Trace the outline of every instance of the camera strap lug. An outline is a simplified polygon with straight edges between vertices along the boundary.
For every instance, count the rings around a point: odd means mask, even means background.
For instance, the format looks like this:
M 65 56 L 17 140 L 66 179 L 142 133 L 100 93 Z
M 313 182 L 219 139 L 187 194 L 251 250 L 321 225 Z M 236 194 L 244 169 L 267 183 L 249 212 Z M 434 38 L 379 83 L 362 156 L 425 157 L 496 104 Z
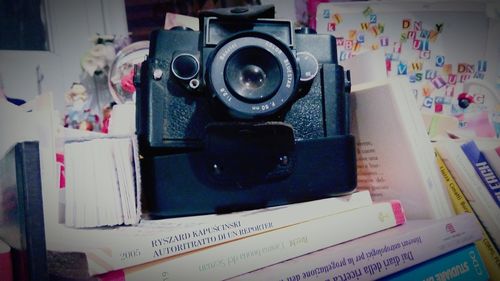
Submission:
M 292 126 L 281 122 L 245 123 L 235 122 L 233 123 L 213 123 L 206 127 L 205 149 L 204 151 L 208 173 L 215 182 L 222 184 L 227 184 L 241 186 L 248 184 L 262 183 L 289 176 L 292 172 L 294 164 L 294 154 L 295 142 Z

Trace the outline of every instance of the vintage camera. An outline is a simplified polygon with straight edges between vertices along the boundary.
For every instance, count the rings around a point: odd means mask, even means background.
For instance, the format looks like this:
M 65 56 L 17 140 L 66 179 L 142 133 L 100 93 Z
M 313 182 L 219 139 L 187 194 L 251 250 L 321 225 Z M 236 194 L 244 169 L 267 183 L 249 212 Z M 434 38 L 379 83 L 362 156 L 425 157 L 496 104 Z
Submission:
M 136 103 L 137 131 L 142 159 L 141 167 L 146 209 L 152 216 L 169 217 L 227 212 L 278 205 L 322 198 L 349 193 L 356 187 L 356 171 L 354 138 L 349 133 L 349 76 L 336 61 L 336 39 L 330 35 L 320 35 L 309 29 L 293 30 L 291 21 L 274 19 L 274 6 L 266 5 L 209 10 L 199 13 L 200 32 L 183 27 L 155 31 L 151 34 L 149 55 L 134 78 L 138 90 Z

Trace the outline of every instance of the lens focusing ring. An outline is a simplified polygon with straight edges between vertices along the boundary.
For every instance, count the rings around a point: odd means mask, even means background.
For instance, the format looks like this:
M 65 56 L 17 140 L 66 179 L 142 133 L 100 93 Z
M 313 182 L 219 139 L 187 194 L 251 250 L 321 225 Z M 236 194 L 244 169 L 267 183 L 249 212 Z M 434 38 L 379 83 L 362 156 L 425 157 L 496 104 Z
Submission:
M 283 43 L 271 35 L 255 32 L 244 32 L 230 38 L 221 43 L 212 53 L 210 58 L 207 62 L 207 82 L 214 96 L 218 98 L 221 102 L 229 108 L 231 113 L 237 117 L 244 118 L 252 118 L 271 115 L 282 109 L 295 94 L 299 76 L 298 66 L 290 49 Z M 240 94 L 234 92 L 228 84 L 224 72 L 227 63 L 230 57 L 245 48 L 259 48 L 264 50 L 274 57 L 281 71 L 281 81 L 274 92 L 262 98 L 246 99 Z

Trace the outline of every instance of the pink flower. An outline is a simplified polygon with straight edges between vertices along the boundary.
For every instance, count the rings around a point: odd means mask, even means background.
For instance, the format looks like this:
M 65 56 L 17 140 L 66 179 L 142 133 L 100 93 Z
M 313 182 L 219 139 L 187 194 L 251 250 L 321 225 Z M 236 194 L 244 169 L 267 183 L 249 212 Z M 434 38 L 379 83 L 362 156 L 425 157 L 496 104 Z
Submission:
M 134 85 L 133 82 L 134 73 L 134 69 L 131 69 L 130 73 L 126 75 L 123 76 L 121 80 L 121 86 L 124 92 L 129 94 L 133 94 L 136 90 Z

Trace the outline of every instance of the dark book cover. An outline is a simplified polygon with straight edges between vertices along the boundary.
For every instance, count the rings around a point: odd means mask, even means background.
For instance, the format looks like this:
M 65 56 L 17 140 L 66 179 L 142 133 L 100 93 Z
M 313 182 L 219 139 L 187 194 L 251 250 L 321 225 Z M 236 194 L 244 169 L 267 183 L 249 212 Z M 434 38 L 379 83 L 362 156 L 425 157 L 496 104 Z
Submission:
M 40 159 L 38 142 L 23 142 L 18 144 L 0 160 L 0 237 L 12 247 L 12 251 L 14 280 L 48 280 L 44 225 Z

